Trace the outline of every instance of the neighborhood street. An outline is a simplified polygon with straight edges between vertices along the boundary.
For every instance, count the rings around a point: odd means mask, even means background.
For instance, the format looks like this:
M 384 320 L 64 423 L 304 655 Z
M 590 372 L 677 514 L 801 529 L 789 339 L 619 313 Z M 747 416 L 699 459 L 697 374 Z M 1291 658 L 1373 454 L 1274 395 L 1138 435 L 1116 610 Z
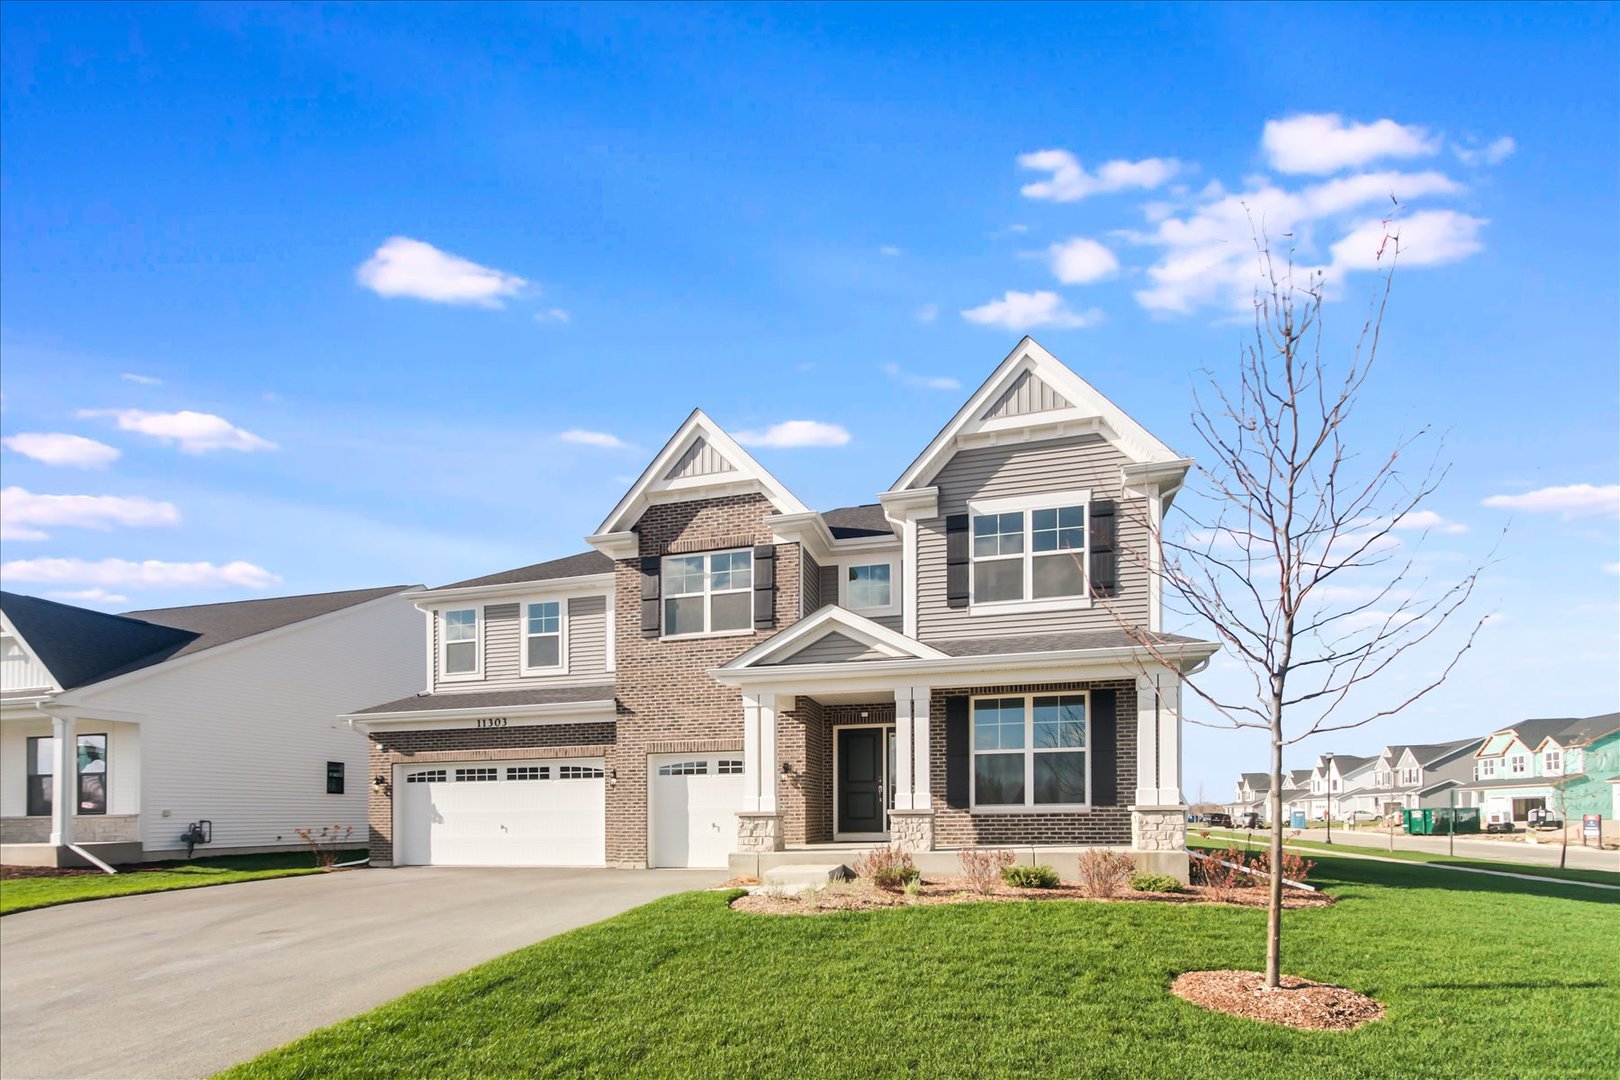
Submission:
M 1551 842 L 1528 843 L 1521 839 L 1492 839 L 1457 836 L 1453 853 L 1459 857 L 1546 867 L 1558 867 L 1560 855 L 1559 845 Z M 1581 847 L 1577 841 L 1571 840 L 1566 866 L 1570 868 L 1620 872 L 1620 852 L 1599 850 L 1594 847 Z M 1389 834 L 1381 830 L 1335 828 L 1332 835 L 1335 844 L 1386 851 L 1390 848 Z M 1410 836 L 1396 833 L 1393 844 L 1395 850 L 1447 854 L 1448 837 Z M 1252 838 L 1255 844 L 1264 844 L 1266 833 L 1262 830 L 1229 834 L 1222 830 L 1211 830 L 1211 836 L 1233 835 Z M 1297 838 L 1320 843 L 1326 840 L 1328 834 L 1322 829 L 1300 830 Z M 1285 834 L 1292 837 L 1294 829 Z
M 95 901 L 14 914 L 0 921 L 0 1074 L 10 1080 L 46 1077 L 176 1078 L 204 1076 L 503 953 L 676 892 L 713 885 L 725 875 L 719 870 L 493 869 L 423 867 L 309 876 Z

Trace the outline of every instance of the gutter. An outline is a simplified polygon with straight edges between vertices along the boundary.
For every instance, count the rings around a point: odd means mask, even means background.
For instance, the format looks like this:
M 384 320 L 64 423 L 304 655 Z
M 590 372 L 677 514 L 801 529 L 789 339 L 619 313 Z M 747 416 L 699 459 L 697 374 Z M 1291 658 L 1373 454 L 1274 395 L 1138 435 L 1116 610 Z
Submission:
M 1073 672 L 1077 667 L 1119 667 L 1124 662 L 1156 663 L 1150 652 L 1139 647 L 1130 646 L 1108 649 L 989 654 L 982 656 L 952 656 L 941 659 L 912 660 L 858 661 L 829 664 L 772 665 L 758 668 L 714 668 L 707 672 L 721 684 L 735 686 L 780 683 L 803 683 L 809 676 L 885 678 L 890 675 L 930 675 L 959 676 L 964 670 L 1000 674 L 1004 668 L 1021 667 L 1043 672 L 1053 670 Z M 1171 652 L 1178 663 L 1193 659 L 1205 664 L 1221 648 L 1216 642 L 1179 645 L 1162 651 Z

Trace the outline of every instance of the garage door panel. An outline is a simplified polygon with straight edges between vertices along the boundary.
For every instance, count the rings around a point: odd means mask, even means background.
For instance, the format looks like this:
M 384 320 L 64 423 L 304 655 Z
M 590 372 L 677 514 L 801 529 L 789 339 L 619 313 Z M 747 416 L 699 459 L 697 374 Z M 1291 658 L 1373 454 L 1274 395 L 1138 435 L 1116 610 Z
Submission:
M 745 788 L 740 755 L 723 755 L 670 755 L 651 758 L 649 764 L 650 862 L 655 866 L 684 867 L 724 867 L 736 845 L 738 812 Z
M 605 863 L 605 785 L 600 758 L 558 762 L 502 763 L 491 766 L 435 766 L 414 768 L 405 775 L 398 810 L 398 862 L 402 864 L 549 866 L 599 866 Z

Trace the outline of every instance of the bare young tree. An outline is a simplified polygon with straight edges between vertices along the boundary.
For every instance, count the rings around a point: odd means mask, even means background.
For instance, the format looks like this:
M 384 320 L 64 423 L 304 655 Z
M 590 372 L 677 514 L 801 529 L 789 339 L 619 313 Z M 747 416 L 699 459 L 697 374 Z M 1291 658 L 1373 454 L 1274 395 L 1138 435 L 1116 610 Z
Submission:
M 1392 231 L 1379 255 L 1388 258 L 1381 285 L 1344 364 L 1325 359 L 1322 329 L 1325 275 L 1305 270 L 1297 281 L 1291 257 L 1279 267 L 1263 235 L 1255 233 L 1260 285 L 1255 295 L 1254 337 L 1242 348 L 1235 385 L 1224 386 L 1211 374 L 1209 392 L 1196 396 L 1193 423 L 1208 452 L 1193 484 L 1176 501 L 1188 521 L 1176 537 L 1154 536 L 1168 602 L 1183 615 L 1210 627 L 1252 682 L 1237 693 L 1225 692 L 1209 672 L 1186 675 L 1184 686 L 1216 713 L 1207 726 L 1266 731 L 1270 740 L 1270 866 L 1282 866 L 1284 832 L 1281 802 L 1284 748 L 1321 733 L 1352 728 L 1401 712 L 1443 684 L 1475 640 L 1482 617 L 1459 639 L 1435 638 L 1469 600 L 1480 577 L 1480 564 L 1451 582 L 1432 582 L 1394 533 L 1421 527 L 1429 517 L 1418 510 L 1446 476 L 1436 457 L 1414 468 L 1410 461 L 1431 434 L 1426 426 L 1383 450 L 1370 452 L 1355 435 L 1356 407 L 1377 355 L 1400 242 Z M 1280 987 L 1282 880 L 1276 873 L 1271 880 L 1265 985 Z M 1173 665 L 1173 649 L 1138 629 L 1132 634 L 1152 659 Z M 1442 654 L 1415 675 L 1398 663 L 1426 642 Z

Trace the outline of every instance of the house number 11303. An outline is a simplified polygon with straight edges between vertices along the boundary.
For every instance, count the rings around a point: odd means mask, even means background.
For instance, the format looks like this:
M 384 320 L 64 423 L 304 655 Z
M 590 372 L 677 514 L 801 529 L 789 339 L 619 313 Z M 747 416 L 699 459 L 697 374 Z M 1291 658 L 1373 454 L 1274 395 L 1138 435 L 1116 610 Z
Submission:
M 476 719 L 476 728 L 503 728 L 507 726 L 508 722 L 507 717 L 488 717 Z

